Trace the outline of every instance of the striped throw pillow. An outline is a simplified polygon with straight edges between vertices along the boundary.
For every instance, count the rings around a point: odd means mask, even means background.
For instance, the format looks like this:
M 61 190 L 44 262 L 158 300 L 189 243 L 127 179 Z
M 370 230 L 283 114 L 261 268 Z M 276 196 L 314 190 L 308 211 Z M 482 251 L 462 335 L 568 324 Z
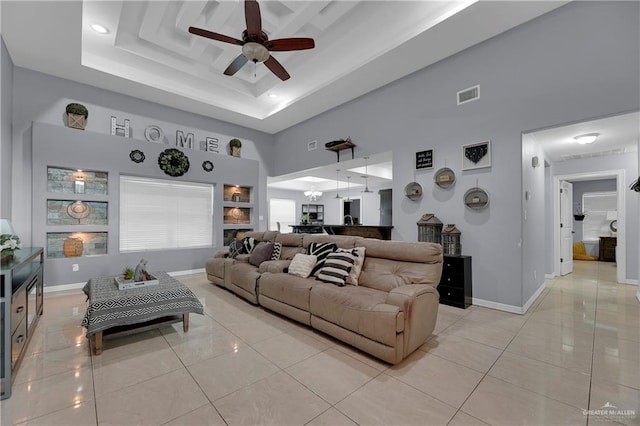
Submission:
M 318 274 L 317 279 L 324 282 L 334 284 L 341 287 L 345 285 L 345 282 L 355 262 L 355 257 L 353 254 L 346 252 L 336 252 L 328 255 L 324 262 L 324 265 Z
M 280 242 L 275 242 L 274 244 L 273 253 L 271 259 L 272 260 L 279 260 L 281 255 L 282 247 L 282 243 Z
M 317 277 L 320 270 L 323 266 L 324 262 L 328 255 L 336 251 L 338 247 L 335 243 L 310 243 L 307 249 L 306 254 L 316 256 L 317 260 L 316 266 L 314 268 L 311 272 L 311 275 Z
M 243 250 L 244 254 L 251 254 L 257 243 L 254 237 L 244 237 L 242 240 Z

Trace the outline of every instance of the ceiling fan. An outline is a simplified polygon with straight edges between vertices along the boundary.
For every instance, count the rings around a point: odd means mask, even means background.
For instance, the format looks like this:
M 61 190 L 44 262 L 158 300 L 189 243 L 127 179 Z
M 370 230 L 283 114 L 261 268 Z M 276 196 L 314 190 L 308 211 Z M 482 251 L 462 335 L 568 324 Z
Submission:
M 279 78 L 284 81 L 291 77 L 283 66 L 269 53 L 273 51 L 290 51 L 310 49 L 314 48 L 315 44 L 313 38 L 289 38 L 270 40 L 262 28 L 260 9 L 257 0 L 245 0 L 245 10 L 246 28 L 242 34 L 242 40 L 195 27 L 189 27 L 189 32 L 196 35 L 219 41 L 242 46 L 242 53 L 227 68 L 224 72 L 225 75 L 232 76 L 238 71 L 250 60 L 255 63 L 262 62 Z

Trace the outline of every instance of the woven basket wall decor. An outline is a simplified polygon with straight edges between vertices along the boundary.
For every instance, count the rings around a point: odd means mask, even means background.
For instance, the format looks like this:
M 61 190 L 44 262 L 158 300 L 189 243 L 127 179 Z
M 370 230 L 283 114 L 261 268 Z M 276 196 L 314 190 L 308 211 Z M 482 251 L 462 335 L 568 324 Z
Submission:
M 63 252 L 66 257 L 77 257 L 82 255 L 83 251 L 83 242 L 81 238 L 77 237 L 70 237 L 65 238 L 63 245 Z

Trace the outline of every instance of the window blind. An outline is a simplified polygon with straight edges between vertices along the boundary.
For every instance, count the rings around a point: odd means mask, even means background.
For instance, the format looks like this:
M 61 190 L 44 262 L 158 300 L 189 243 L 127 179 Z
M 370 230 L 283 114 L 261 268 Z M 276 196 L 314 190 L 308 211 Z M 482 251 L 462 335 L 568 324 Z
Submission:
M 183 182 L 127 176 L 120 176 L 120 231 L 119 246 L 121 252 L 202 247 L 211 247 L 213 242 L 213 186 L 209 184 Z

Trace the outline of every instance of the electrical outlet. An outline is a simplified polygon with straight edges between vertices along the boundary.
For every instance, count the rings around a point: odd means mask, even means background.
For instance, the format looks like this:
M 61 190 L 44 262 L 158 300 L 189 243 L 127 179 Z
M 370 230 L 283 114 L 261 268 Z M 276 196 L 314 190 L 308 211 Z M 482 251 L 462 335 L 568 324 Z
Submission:
M 74 272 L 78 272 L 79 270 L 79 264 L 72 264 L 72 271 Z

